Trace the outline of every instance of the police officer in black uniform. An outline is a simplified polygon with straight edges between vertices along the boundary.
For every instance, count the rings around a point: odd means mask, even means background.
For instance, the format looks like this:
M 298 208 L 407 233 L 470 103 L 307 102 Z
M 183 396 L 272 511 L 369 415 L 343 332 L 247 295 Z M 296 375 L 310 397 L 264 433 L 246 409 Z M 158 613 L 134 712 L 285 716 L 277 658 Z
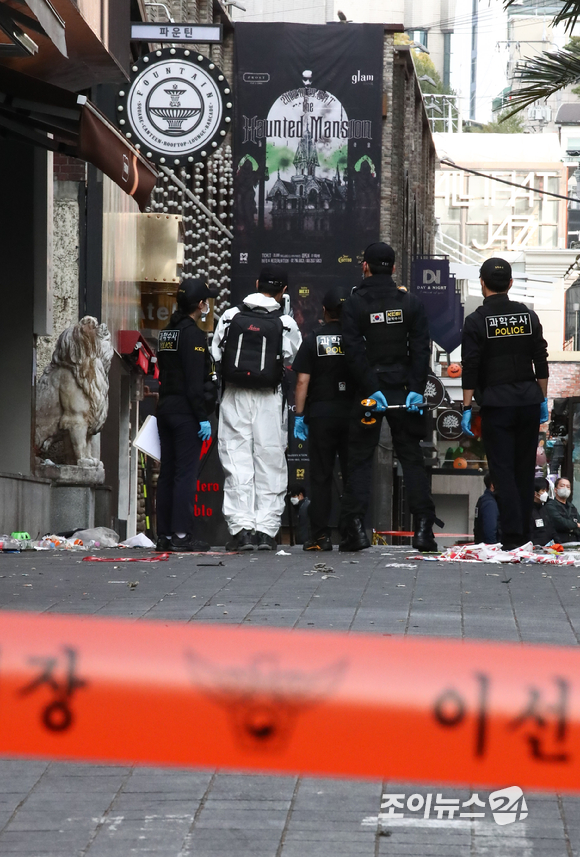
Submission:
M 483 305 L 465 319 L 462 344 L 463 432 L 471 436 L 472 401 L 474 396 L 481 408 L 482 436 L 491 475 L 497 494 L 503 545 L 505 549 L 512 549 L 529 541 L 534 494 L 535 466 L 539 424 L 548 421 L 547 390 L 548 377 L 547 348 L 538 316 L 524 304 L 509 300 L 508 293 L 513 283 L 511 265 L 501 258 L 490 258 L 485 261 L 480 270 Z
M 194 537 L 194 496 L 202 442 L 211 438 L 211 428 L 208 418 L 207 398 L 211 398 L 209 388 L 211 373 L 211 362 L 208 352 L 206 335 L 196 324 L 197 319 L 209 311 L 208 299 L 217 297 L 217 289 L 210 289 L 203 279 L 185 279 L 179 287 L 177 294 L 177 309 L 171 317 L 169 325 L 159 334 L 158 357 L 160 376 L 160 389 L 157 418 L 161 447 L 161 466 L 157 489 L 157 551 L 206 551 L 211 548 L 209 544 Z
M 350 370 L 357 379 L 360 398 L 373 398 L 377 403 L 376 411 L 379 416 L 385 412 L 391 431 L 396 455 L 402 467 L 410 509 L 414 516 L 415 532 L 412 545 L 422 551 L 433 551 L 437 549 L 432 529 L 436 516 L 420 442 L 426 435 L 427 427 L 426 415 L 417 406 L 423 399 L 431 352 L 428 322 L 425 308 L 419 299 L 398 287 L 392 278 L 395 260 L 394 250 L 386 243 L 374 243 L 365 249 L 363 265 L 364 280 L 344 305 L 342 314 L 344 347 Z M 380 437 L 381 418 L 369 427 L 361 424 L 361 413 L 356 413 L 351 420 L 349 439 L 347 485 L 341 508 L 341 550 L 354 551 L 370 546 L 364 527 L 364 519 L 370 499 L 372 459 Z M 407 409 L 386 411 L 387 405 L 406 405 Z
M 309 440 L 310 479 L 310 504 L 309 509 L 311 537 L 303 543 L 303 550 L 332 551 L 330 521 L 332 483 L 335 461 L 338 454 L 342 474 L 346 478 L 349 422 L 355 395 L 356 387 L 345 358 L 342 339 L 341 312 L 351 290 L 334 286 L 323 298 L 324 324 L 309 334 L 303 341 L 291 367 L 298 374 L 295 398 L 296 411 L 294 434 L 298 439 Z

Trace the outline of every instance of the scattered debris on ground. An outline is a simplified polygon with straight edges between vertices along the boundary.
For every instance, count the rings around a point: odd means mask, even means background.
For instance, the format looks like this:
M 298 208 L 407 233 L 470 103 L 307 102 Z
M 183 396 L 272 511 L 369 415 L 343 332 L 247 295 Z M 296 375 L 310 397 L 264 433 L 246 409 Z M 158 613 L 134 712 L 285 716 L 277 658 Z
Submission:
M 522 546 L 511 550 L 504 550 L 501 544 L 472 544 L 451 547 L 436 557 L 416 555 L 406 559 L 446 562 L 461 562 L 514 563 L 540 564 L 562 566 L 580 566 L 580 552 L 567 550 L 561 545 L 554 543 L 544 546 L 534 546 L 531 541 Z
M 324 562 L 316 562 L 311 570 L 307 570 L 302 573 L 306 576 L 311 576 L 322 572 L 322 579 L 327 579 L 329 576 L 334 575 L 334 568 L 329 566 Z

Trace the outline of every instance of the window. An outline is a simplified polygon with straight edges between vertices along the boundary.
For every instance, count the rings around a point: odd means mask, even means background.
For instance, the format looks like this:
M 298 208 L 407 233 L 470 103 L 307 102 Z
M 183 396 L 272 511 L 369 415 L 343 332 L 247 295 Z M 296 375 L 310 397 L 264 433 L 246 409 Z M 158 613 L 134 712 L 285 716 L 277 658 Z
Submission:
M 444 46 L 443 53 L 444 51 L 443 64 L 443 83 L 445 87 L 450 87 L 450 74 L 451 52 L 451 41 L 452 33 L 447 32 L 443 34 L 444 42 Z
M 409 32 L 409 36 L 412 41 L 416 42 L 426 48 L 428 47 L 428 30 L 413 30 Z

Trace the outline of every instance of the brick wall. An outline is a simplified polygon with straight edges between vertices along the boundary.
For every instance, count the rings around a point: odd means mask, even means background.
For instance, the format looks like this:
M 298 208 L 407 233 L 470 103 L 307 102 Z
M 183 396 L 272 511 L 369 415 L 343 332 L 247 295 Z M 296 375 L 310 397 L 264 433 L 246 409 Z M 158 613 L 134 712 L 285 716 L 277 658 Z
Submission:
M 408 47 L 395 46 L 393 32 L 385 32 L 383 86 L 386 102 L 386 116 L 383 123 L 383 140 L 380 238 L 394 246 L 397 258 L 397 282 L 409 286 L 412 259 L 417 254 L 432 253 L 435 230 L 434 207 L 434 184 L 436 153 L 412 59 Z
M 86 177 L 86 167 L 85 162 L 59 153 L 54 153 L 54 179 L 57 181 L 69 181 L 84 182 Z
M 558 398 L 565 398 L 571 396 L 580 396 L 580 362 L 549 362 L 549 368 L 550 374 L 548 388 L 549 407 L 551 408 L 553 399 Z

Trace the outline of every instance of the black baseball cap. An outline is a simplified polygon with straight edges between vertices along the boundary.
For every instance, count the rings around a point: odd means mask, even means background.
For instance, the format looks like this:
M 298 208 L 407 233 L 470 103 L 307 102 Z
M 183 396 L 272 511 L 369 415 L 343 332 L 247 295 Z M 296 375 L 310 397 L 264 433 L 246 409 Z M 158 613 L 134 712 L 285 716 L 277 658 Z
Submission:
M 267 291 L 276 294 L 281 291 L 288 285 L 288 275 L 285 270 L 274 266 L 267 266 L 261 269 L 258 279 L 260 291 Z
M 333 311 L 340 308 L 350 295 L 351 291 L 348 287 L 340 286 L 335 286 L 328 290 L 324 296 L 322 304 L 324 308 L 329 311 Z
M 218 297 L 219 292 L 217 288 L 211 288 L 202 278 L 189 278 L 183 280 L 178 289 L 177 294 L 177 302 L 179 306 L 190 311 L 194 309 L 200 301 Z
M 367 246 L 364 252 L 363 260 L 369 264 L 376 266 L 383 267 L 388 274 L 391 271 L 395 262 L 395 252 L 391 246 L 382 242 L 377 242 Z
M 508 287 L 512 277 L 512 269 L 510 264 L 506 261 L 497 257 L 493 257 L 484 261 L 480 269 L 480 276 L 486 286 L 494 291 L 504 291 Z

